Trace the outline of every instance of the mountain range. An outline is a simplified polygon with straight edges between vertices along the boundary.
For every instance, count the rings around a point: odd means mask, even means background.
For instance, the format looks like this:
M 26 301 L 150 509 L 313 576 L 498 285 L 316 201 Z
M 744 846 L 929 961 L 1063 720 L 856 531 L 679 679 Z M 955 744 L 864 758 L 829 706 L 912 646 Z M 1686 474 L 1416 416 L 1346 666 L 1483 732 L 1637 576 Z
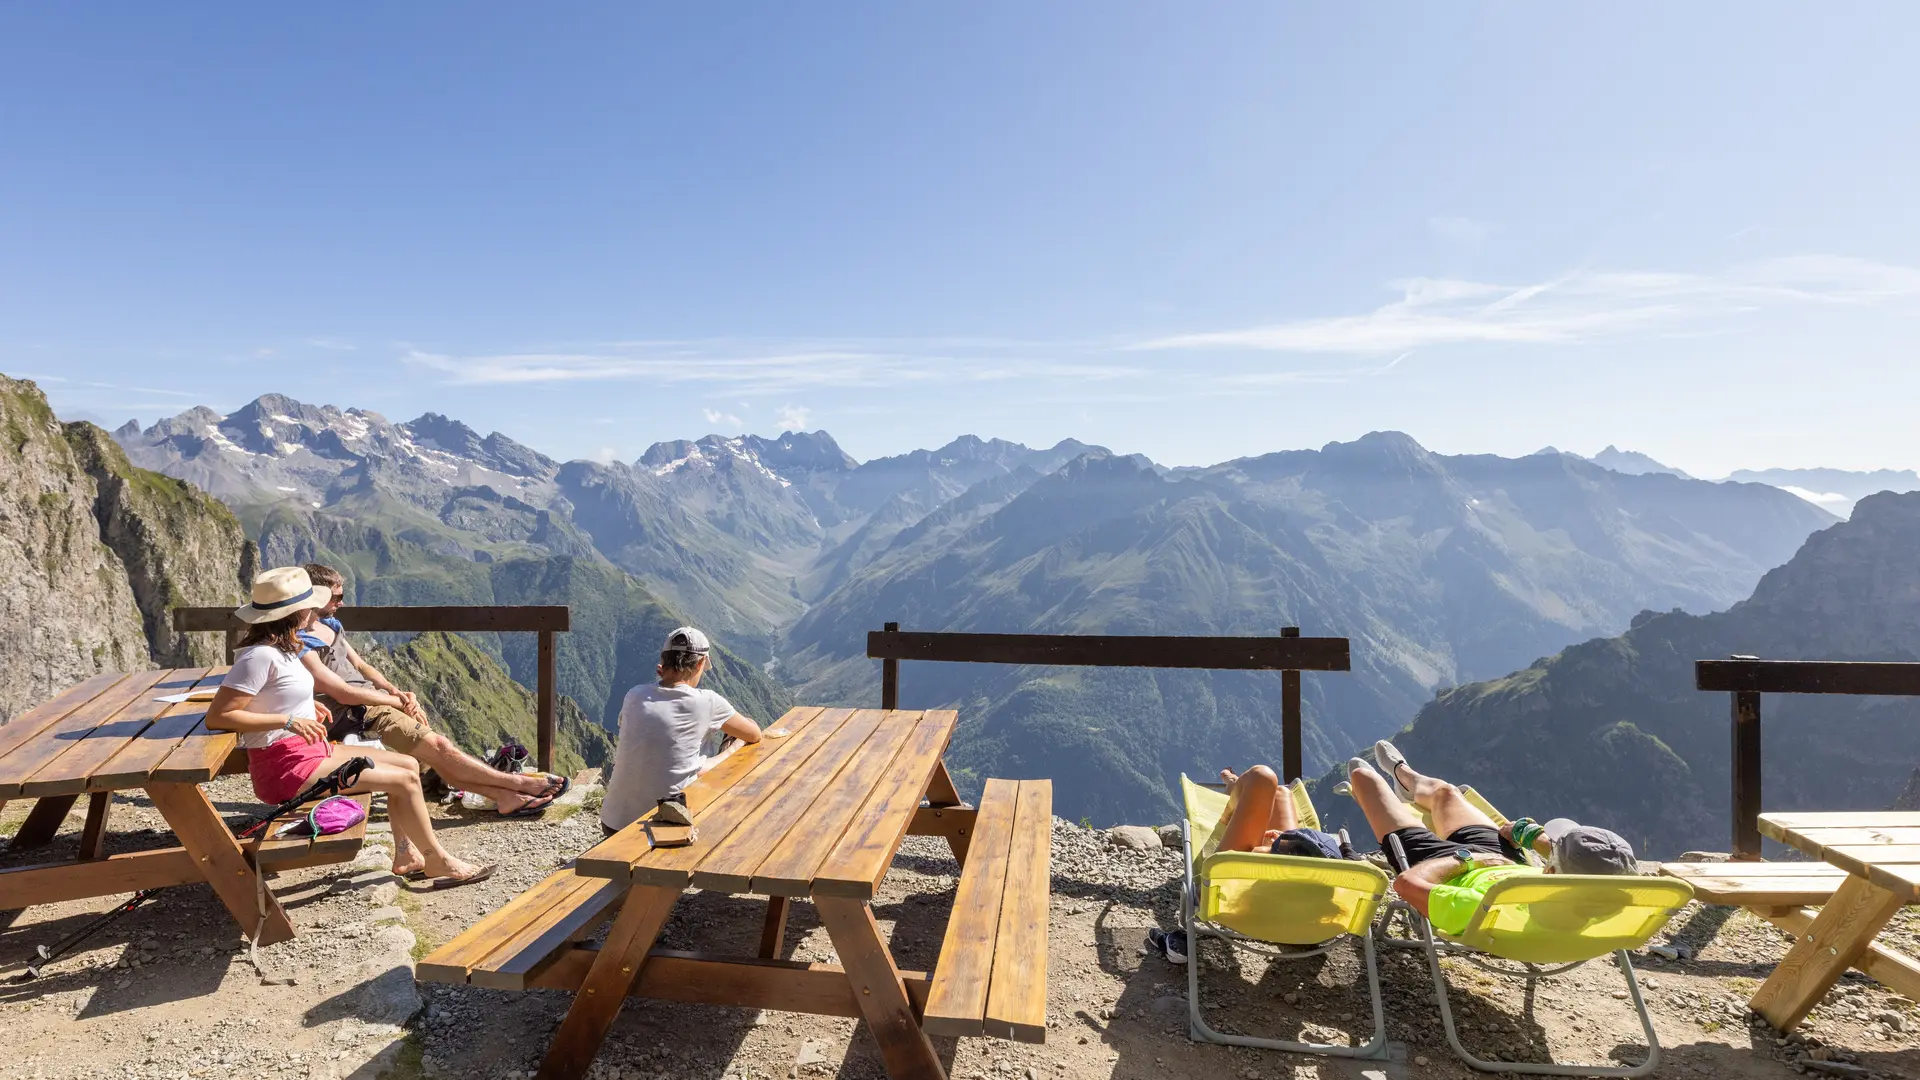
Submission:
M 1694 661 L 1739 654 L 1782 660 L 1920 661 L 1920 580 L 1912 556 L 1920 547 L 1920 492 L 1871 494 L 1860 501 L 1850 520 L 1814 533 L 1787 563 L 1765 574 L 1748 598 L 1721 613 L 1642 612 L 1624 634 L 1587 640 L 1508 676 L 1442 691 L 1395 740 L 1415 768 L 1481 789 L 1509 815 L 1566 816 L 1612 828 L 1636 843 L 1644 857 L 1670 858 L 1689 848 L 1725 849 L 1731 839 L 1729 695 L 1694 690 Z M 1884 809 L 1902 793 L 1920 760 L 1920 730 L 1911 698 L 1769 695 L 1763 699 L 1764 805 L 1768 811 Z M 1335 823 L 1364 829 L 1351 801 L 1331 794 L 1332 775 L 1316 786 L 1316 804 Z
M 1354 641 L 1355 671 L 1307 678 L 1308 761 L 1321 767 L 1402 724 L 1440 687 L 1500 674 L 1596 634 L 1618 632 L 1644 607 L 1709 611 L 1733 603 L 1833 516 L 1770 485 L 1709 483 L 1657 472 L 1631 475 L 1557 452 L 1520 458 L 1435 455 L 1399 432 L 1177 471 L 1070 439 L 1045 449 L 966 435 L 940 447 L 858 462 L 822 432 L 659 441 L 632 462 L 561 461 L 432 412 L 407 422 L 269 395 L 225 417 L 205 408 L 114 433 L 135 463 L 201 485 L 233 506 L 269 565 L 320 557 L 349 573 L 356 603 L 571 603 L 576 624 L 561 648 L 561 686 L 594 719 L 610 721 L 624 687 L 650 674 L 655 640 L 678 618 L 706 625 L 726 647 L 715 678 L 751 715 L 774 714 L 788 702 L 870 704 L 878 699 L 878 665 L 864 658 L 864 633 L 892 620 L 912 629 L 1083 633 L 1272 634 L 1285 624 Z M 1279 744 L 1279 679 L 1262 674 L 915 664 L 903 676 L 904 705 L 959 705 L 965 719 L 951 756 L 965 785 L 985 775 L 1052 775 L 1063 814 L 1107 821 L 1166 816 L 1172 775 L 1274 756 Z M 479 640 L 523 682 L 531 676 L 531 642 Z

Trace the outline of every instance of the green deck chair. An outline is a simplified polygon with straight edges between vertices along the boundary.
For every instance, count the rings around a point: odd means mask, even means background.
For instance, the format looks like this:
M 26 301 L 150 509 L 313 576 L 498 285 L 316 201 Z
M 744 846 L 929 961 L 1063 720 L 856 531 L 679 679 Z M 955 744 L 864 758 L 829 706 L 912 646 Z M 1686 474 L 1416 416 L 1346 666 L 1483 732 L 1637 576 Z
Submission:
M 1659 1065 L 1660 1047 L 1630 961 L 1629 951 L 1643 946 L 1692 898 L 1692 886 L 1676 879 L 1624 876 L 1555 875 L 1511 877 L 1492 886 L 1460 935 L 1441 934 L 1402 900 L 1390 901 L 1376 931 L 1384 946 L 1425 948 L 1447 1039 L 1455 1054 L 1475 1070 L 1538 1075 L 1637 1077 L 1651 1073 Z M 1529 980 L 1561 973 L 1611 953 L 1624 976 L 1648 1045 L 1647 1059 L 1637 1065 L 1608 1066 L 1543 1063 L 1488 1062 L 1466 1051 L 1456 1031 L 1439 954 L 1453 953 L 1496 975 Z M 1509 820 L 1471 788 L 1461 787 L 1462 795 L 1499 825 Z M 1387 933 L 1394 916 L 1401 915 L 1421 933 L 1419 938 L 1397 939 Z M 1518 971 L 1486 962 L 1484 956 L 1525 965 Z
M 1195 783 L 1183 775 L 1185 865 L 1183 918 L 1188 940 L 1189 1035 L 1192 1040 L 1342 1057 L 1378 1058 L 1387 1051 L 1383 1004 L 1373 943 L 1368 930 L 1390 881 L 1387 875 L 1369 863 L 1243 852 L 1217 852 L 1196 863 L 1196 854 L 1204 849 L 1228 802 L 1226 793 Z M 1373 1003 L 1373 1038 L 1359 1046 L 1297 1042 L 1223 1033 L 1209 1026 L 1204 1019 L 1199 989 L 1200 939 L 1208 935 L 1234 945 L 1255 942 L 1283 947 L 1271 956 L 1280 961 L 1324 954 L 1348 934 L 1360 939 Z M 1318 828 L 1320 822 L 1302 783 L 1289 785 L 1302 826 Z

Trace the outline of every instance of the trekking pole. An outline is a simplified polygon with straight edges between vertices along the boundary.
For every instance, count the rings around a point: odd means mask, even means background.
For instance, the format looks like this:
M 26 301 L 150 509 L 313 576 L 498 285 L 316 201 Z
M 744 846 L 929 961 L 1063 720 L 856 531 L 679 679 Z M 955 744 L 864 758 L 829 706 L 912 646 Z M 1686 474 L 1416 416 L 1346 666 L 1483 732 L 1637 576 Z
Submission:
M 122 904 L 104 913 L 50 946 L 42 945 L 35 948 L 36 959 L 20 974 L 13 977 L 10 981 L 17 984 L 31 981 L 40 977 L 43 967 L 55 960 L 101 929 L 146 903 L 156 895 L 157 889 L 139 890 Z

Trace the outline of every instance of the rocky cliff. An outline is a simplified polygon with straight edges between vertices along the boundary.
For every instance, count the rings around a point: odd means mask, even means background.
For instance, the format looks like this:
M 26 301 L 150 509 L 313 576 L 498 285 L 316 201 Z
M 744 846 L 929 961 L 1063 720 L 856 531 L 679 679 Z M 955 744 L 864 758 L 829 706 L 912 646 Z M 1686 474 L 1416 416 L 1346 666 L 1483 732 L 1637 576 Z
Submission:
M 188 643 L 168 630 L 165 609 L 172 604 L 237 603 L 242 576 L 252 572 L 238 521 L 223 506 L 166 477 L 132 467 L 104 431 L 85 423 L 61 425 L 37 385 L 0 375 L 0 723 L 67 685 L 106 670 L 132 670 L 161 664 L 192 663 L 218 649 L 219 642 Z

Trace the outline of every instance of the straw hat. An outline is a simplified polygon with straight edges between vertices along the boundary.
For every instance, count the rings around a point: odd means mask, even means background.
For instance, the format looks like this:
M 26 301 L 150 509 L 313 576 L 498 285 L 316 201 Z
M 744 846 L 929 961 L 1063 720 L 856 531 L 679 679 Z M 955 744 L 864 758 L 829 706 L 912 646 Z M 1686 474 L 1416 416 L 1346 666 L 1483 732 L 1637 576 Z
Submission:
M 234 615 L 244 623 L 254 624 L 278 620 L 305 609 L 319 609 L 330 600 L 330 590 L 315 589 L 306 570 L 300 567 L 282 567 L 269 570 L 256 577 L 251 590 L 252 603 L 236 608 Z

